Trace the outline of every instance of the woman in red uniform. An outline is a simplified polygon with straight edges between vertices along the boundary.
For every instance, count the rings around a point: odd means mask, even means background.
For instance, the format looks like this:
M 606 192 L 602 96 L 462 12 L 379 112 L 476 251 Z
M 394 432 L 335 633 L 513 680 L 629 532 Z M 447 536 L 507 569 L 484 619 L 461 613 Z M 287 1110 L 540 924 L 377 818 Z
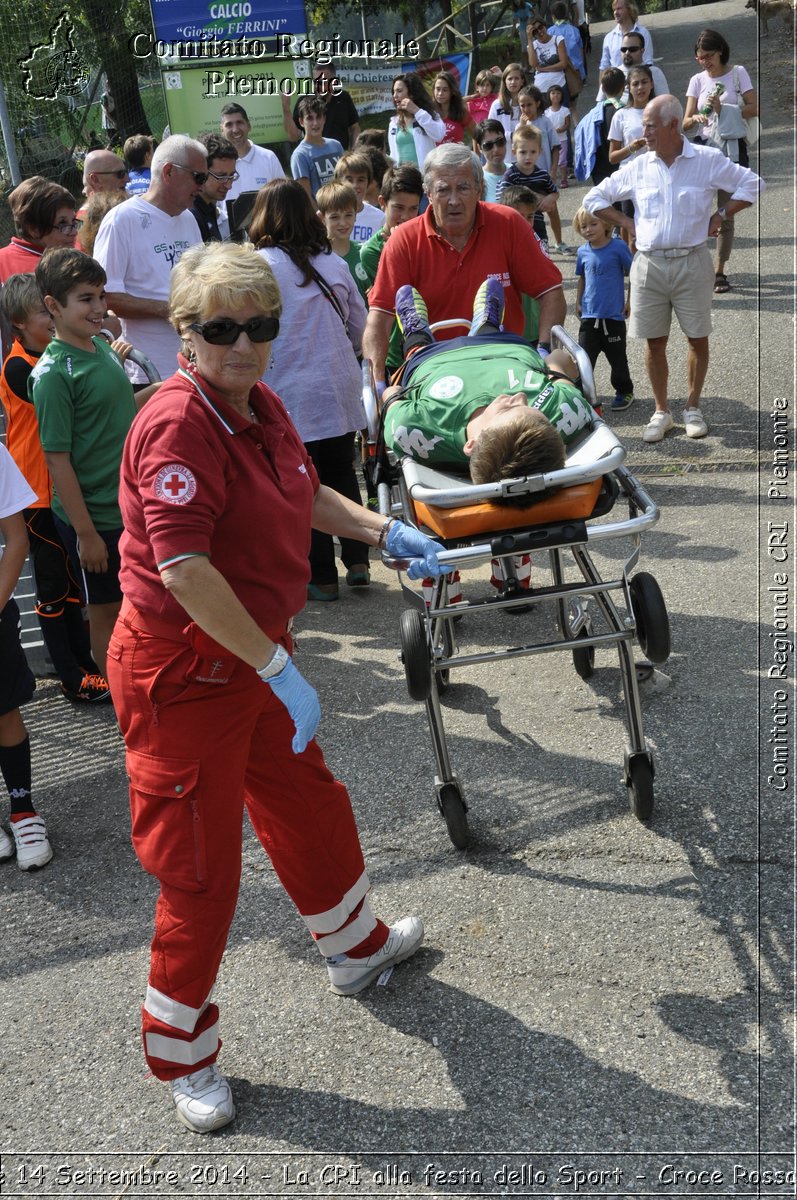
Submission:
M 314 737 L 320 714 L 317 696 L 291 660 L 290 623 L 305 604 L 311 527 L 387 548 L 396 557 L 414 558 L 407 572 L 415 578 L 440 571 L 434 542 L 399 522 L 386 520 L 318 483 L 316 472 L 278 397 L 260 382 L 279 328 L 280 296 L 270 268 L 251 246 L 211 243 L 186 252 L 172 274 L 170 312 L 185 347 L 178 371 L 138 415 L 127 440 L 121 474 L 123 608 L 109 648 L 109 682 L 126 745 L 134 845 L 142 866 L 160 880 L 149 982 L 143 1012 L 144 1051 L 154 1076 L 170 1082 L 179 1119 L 193 1131 L 206 1132 L 232 1121 L 235 1112 L 229 1085 L 218 1069 L 218 1011 L 211 994 L 236 905 L 240 875 L 243 808 L 326 961 L 333 992 L 353 995 L 387 967 L 410 956 L 421 943 L 424 926 L 413 916 L 390 928 L 374 916 L 367 899 L 368 881 L 348 793 L 329 771 Z

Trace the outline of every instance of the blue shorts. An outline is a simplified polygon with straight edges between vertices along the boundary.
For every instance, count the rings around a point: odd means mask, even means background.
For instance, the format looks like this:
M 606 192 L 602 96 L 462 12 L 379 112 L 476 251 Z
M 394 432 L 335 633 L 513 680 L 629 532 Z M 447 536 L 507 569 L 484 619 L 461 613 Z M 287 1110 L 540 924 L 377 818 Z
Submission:
M 118 545 L 123 528 L 96 531 L 105 543 L 108 550 L 108 570 L 101 573 L 83 571 L 80 562 L 75 529 L 54 514 L 55 523 L 68 554 L 73 571 L 78 579 L 82 579 L 88 605 L 98 605 L 116 603 L 122 600 L 122 594 L 119 582 L 120 560 Z
M 19 636 L 20 618 L 18 606 L 11 598 L 0 613 L 0 716 L 6 715 L 30 700 L 34 693 L 36 685 L 35 678 L 28 664 Z

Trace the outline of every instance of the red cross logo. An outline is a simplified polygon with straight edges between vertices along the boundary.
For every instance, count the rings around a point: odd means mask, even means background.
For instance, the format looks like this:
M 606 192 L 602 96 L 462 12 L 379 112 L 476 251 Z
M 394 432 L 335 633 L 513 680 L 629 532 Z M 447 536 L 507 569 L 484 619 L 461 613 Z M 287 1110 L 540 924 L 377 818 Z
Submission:
M 169 464 L 161 469 L 156 476 L 154 484 L 154 493 L 157 498 L 173 504 L 183 505 L 189 502 L 194 496 L 197 490 L 196 479 L 192 471 L 182 464 Z
M 164 489 L 169 492 L 171 496 L 176 498 L 184 491 L 187 486 L 185 479 L 181 475 L 173 474 L 164 484 Z

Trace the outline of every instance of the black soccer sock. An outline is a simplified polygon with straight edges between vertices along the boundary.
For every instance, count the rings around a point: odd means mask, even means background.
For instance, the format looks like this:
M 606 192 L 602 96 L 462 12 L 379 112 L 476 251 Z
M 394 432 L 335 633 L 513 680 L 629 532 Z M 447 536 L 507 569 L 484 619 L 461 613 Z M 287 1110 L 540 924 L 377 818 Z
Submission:
M 0 769 L 10 795 L 11 815 L 36 812 L 31 793 L 32 781 L 30 740 L 27 733 L 23 741 L 13 746 L 0 746 Z

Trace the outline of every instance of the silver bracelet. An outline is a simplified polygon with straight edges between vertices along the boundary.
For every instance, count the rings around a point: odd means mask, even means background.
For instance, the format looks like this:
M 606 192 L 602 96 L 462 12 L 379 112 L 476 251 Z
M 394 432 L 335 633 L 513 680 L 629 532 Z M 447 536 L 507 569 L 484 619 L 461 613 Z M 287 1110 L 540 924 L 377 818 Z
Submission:
M 377 548 L 381 550 L 385 549 L 387 537 L 391 526 L 396 523 L 396 519 L 392 517 L 387 517 L 380 532 L 377 544 Z
M 290 661 L 290 656 L 285 648 L 281 644 L 277 644 L 273 654 L 264 666 L 256 671 L 257 675 L 266 682 L 280 673 L 287 665 Z

